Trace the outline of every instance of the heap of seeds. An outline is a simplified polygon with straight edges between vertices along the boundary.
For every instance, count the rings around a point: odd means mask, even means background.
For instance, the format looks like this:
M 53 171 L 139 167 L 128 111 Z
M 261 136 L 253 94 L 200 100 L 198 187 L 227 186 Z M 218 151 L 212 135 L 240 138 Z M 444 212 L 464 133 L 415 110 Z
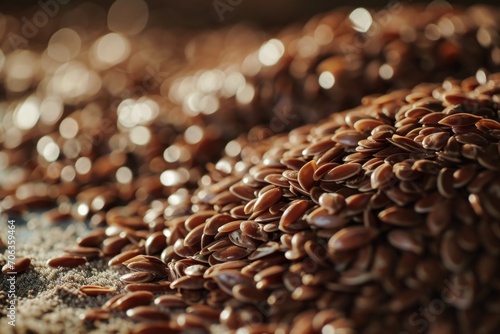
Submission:
M 107 215 L 108 229 L 94 231 L 69 252 L 75 255 L 92 256 L 102 252 L 111 257 L 110 265 L 125 264 L 132 272 L 121 277 L 128 293 L 114 297 L 103 310 L 126 310 L 131 319 L 143 321 L 137 328 L 137 333 L 148 333 L 159 328 L 178 330 L 198 329 L 202 332 L 215 323 L 247 333 L 277 332 L 306 333 L 341 333 L 422 332 L 424 324 L 430 333 L 494 333 L 500 330 L 498 264 L 500 246 L 500 73 L 488 76 L 480 73 L 463 81 L 447 80 L 442 84 L 422 84 L 411 90 L 400 90 L 381 96 L 364 98 L 362 106 L 333 116 L 318 124 L 297 128 L 285 136 L 277 136 L 250 146 L 242 139 L 238 142 L 245 148 L 238 157 L 224 157 L 205 175 L 190 202 L 196 214 L 167 217 L 165 225 L 153 223 L 163 210 L 151 208 L 142 217 L 130 207 L 110 210 Z M 92 320 L 107 312 L 92 310 L 86 316 Z M 188 204 L 169 205 L 165 212 L 174 212 Z
M 2 111 L 0 165 L 8 177 L 0 182 L 1 212 L 20 215 L 37 207 L 54 207 L 45 217 L 50 221 L 89 219 L 93 229 L 63 256 L 49 260 L 47 266 L 75 267 L 102 256 L 109 258 L 109 266 L 125 266 L 132 271 L 122 277 L 126 292 L 114 296 L 99 309 L 92 309 L 81 316 L 85 321 L 106 320 L 120 312 L 138 323 L 136 333 L 175 332 L 205 332 L 217 325 L 244 333 L 373 333 L 405 331 L 411 333 L 493 333 L 499 330 L 498 259 L 500 252 L 500 144 L 500 74 L 487 75 L 500 68 L 499 10 L 477 7 L 457 11 L 444 3 L 427 7 L 391 7 L 379 13 L 358 10 L 334 12 L 313 18 L 304 27 L 288 29 L 263 43 L 263 35 L 240 27 L 191 37 L 178 54 L 156 48 L 162 40 L 174 49 L 179 42 L 172 33 L 143 33 L 146 42 L 130 41 L 131 52 L 121 64 L 95 64 L 95 48 L 105 37 L 124 42 L 125 37 L 111 34 L 97 38 L 89 33 L 81 43 L 86 51 L 64 64 L 35 49 L 7 52 L 2 84 L 9 99 Z M 176 68 L 162 83 L 144 85 L 144 68 L 158 68 Z M 80 291 L 90 296 L 114 293 L 110 287 L 82 286 Z M 87 84 L 66 86 L 63 78 L 76 74 L 89 78 Z M 463 81 L 448 79 L 441 85 L 417 83 L 475 74 Z M 359 26 L 359 18 L 369 15 L 376 29 Z M 331 113 L 354 105 L 364 96 L 361 107 L 336 114 Z M 29 66 L 29 77 L 18 77 L 18 67 Z M 382 96 L 365 94 L 407 87 Z M 295 127 L 331 115 L 319 124 Z M 140 98 L 129 90 L 143 84 Z M 245 44 L 249 46 L 238 54 L 232 46 Z M 213 56 L 208 49 L 227 44 Z M 274 134 L 292 128 L 288 134 Z

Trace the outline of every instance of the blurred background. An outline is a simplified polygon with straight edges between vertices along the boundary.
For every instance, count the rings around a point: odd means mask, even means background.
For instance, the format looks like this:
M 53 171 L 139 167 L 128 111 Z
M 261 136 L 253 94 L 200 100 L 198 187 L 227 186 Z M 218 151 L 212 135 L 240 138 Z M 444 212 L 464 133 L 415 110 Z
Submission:
M 200 28 L 231 24 L 243 21 L 249 21 L 264 27 L 281 26 L 288 23 L 306 19 L 317 13 L 344 6 L 364 6 L 376 8 L 387 7 L 395 3 L 405 3 L 409 4 L 424 3 L 429 3 L 429 1 L 393 0 L 332 0 L 271 0 L 196 0 L 184 1 L 148 0 L 147 4 L 151 10 L 149 23 L 165 26 L 171 25 Z M 39 9 L 37 4 L 57 1 L 65 6 L 61 10 L 66 11 L 82 4 L 84 1 L 68 0 L 20 0 L 16 1 L 0 1 L 0 12 L 8 12 L 12 14 L 18 14 L 28 15 Z M 497 0 L 474 1 L 470 0 L 452 1 L 453 5 L 461 5 L 466 6 L 479 3 L 490 4 L 498 4 Z M 104 10 L 109 9 L 114 1 L 106 1 L 92 0 L 84 3 L 96 3 Z M 218 14 L 216 7 L 223 13 L 223 21 Z M 97 10 L 96 15 L 106 15 Z

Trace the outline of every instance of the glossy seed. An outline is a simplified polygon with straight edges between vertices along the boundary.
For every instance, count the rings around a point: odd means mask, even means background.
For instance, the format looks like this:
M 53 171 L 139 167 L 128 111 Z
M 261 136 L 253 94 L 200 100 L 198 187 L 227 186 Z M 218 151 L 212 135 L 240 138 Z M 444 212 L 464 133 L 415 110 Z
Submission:
M 77 267 L 86 263 L 87 262 L 86 258 L 78 256 L 62 256 L 60 257 L 52 258 L 47 261 L 47 265 L 54 268 L 60 267 L 73 268 Z
M 346 251 L 356 249 L 361 247 L 367 244 L 371 241 L 378 235 L 378 231 L 372 228 L 362 227 L 345 227 L 331 237 L 328 243 L 329 249 L 334 252 L 337 251 Z
M 362 170 L 362 166 L 357 163 L 349 163 L 335 167 L 323 176 L 323 181 L 340 181 L 348 179 L 358 174 Z
M 31 263 L 31 259 L 27 257 L 23 257 L 13 262 L 15 263 L 9 263 L 5 264 L 2 268 L 2 272 L 5 276 L 9 273 L 11 273 L 20 274 L 26 271 L 29 267 Z

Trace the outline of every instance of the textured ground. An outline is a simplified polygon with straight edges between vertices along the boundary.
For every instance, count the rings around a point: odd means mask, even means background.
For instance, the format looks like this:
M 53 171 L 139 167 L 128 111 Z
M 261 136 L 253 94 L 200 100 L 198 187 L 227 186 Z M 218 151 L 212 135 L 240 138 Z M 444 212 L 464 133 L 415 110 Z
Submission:
M 86 231 L 86 227 L 82 224 L 64 224 L 56 226 L 47 223 L 38 218 L 32 218 L 28 223 L 16 220 L 16 257 L 26 256 L 31 258 L 31 268 L 16 277 L 16 294 L 18 298 L 16 328 L 7 324 L 8 320 L 5 316 L 7 309 L 6 277 L 2 276 L 0 283 L 0 333 L 6 334 L 13 333 L 113 333 L 128 333 L 132 323 L 118 317 L 104 323 L 99 323 L 94 326 L 82 323 L 77 316 L 86 308 L 101 306 L 110 296 L 87 297 L 78 292 L 79 286 L 91 284 L 115 287 L 118 293 L 123 286 L 119 280 L 120 273 L 117 269 L 109 270 L 104 260 L 93 261 L 81 267 L 73 269 L 53 269 L 46 266 L 45 261 L 51 257 L 62 255 L 62 249 L 74 243 L 77 237 Z M 7 235 L 5 224 L 1 224 L 0 231 L 3 241 Z M 5 258 L 6 250 L 1 248 L 0 261 L 2 265 L 6 262 Z

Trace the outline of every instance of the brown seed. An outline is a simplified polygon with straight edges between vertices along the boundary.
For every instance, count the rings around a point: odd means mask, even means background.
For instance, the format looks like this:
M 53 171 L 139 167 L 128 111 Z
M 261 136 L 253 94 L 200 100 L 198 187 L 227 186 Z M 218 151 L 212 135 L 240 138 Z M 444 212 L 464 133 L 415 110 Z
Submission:
M 242 259 L 252 252 L 250 250 L 235 246 L 230 246 L 223 249 L 216 251 L 212 254 L 213 257 L 219 261 L 230 261 Z
M 325 181 L 342 181 L 350 178 L 358 174 L 362 170 L 362 166 L 358 163 L 347 163 L 334 168 L 324 175 L 322 179 Z
M 442 233 L 451 222 L 452 218 L 453 208 L 453 202 L 446 200 L 437 200 L 431 208 L 429 213 L 426 219 L 426 224 L 430 232 L 434 235 L 438 235 Z
M 313 156 L 317 154 L 322 153 L 328 150 L 333 146 L 335 145 L 335 141 L 334 143 L 330 138 L 326 138 L 318 141 L 310 145 L 302 151 L 302 155 L 307 156 Z
M 460 188 L 466 185 L 475 177 L 476 173 L 476 166 L 472 164 L 470 164 L 460 168 L 453 173 L 453 186 L 456 188 Z
M 128 229 L 136 230 L 140 230 L 147 229 L 148 225 L 144 222 L 143 218 L 138 216 L 122 216 L 116 215 L 118 216 L 113 216 L 109 218 L 107 218 L 108 224 Z
M 128 309 L 126 313 L 128 317 L 132 319 L 141 321 L 158 320 L 167 320 L 171 317 L 165 312 L 161 311 L 154 307 L 150 306 L 138 306 L 133 308 Z
M 251 238 L 256 240 L 267 241 L 268 241 L 268 237 L 267 233 L 263 230 L 261 225 L 254 221 L 243 221 L 240 226 L 242 233 Z
M 235 245 L 252 251 L 256 249 L 256 242 L 251 238 L 244 234 L 243 233 L 240 229 L 239 229 L 232 232 L 228 235 L 230 241 Z
M 201 317 L 210 321 L 217 321 L 219 317 L 220 311 L 218 311 L 209 306 L 202 304 L 194 304 L 185 309 L 188 314 L 192 314 Z
M 302 286 L 297 287 L 292 293 L 292 299 L 297 300 L 303 301 L 315 299 L 322 293 L 322 289 L 321 288 L 302 285 Z
M 342 229 L 333 235 L 330 239 L 328 243 L 328 247 L 332 252 L 353 250 L 361 247 L 367 244 L 375 238 L 377 237 L 378 233 L 377 229 L 358 226 L 353 227 L 346 227 Z
M 241 220 L 237 220 L 230 222 L 222 226 L 218 229 L 218 233 L 229 233 L 231 232 L 239 229 L 243 221 Z
M 378 126 L 384 125 L 384 123 L 383 122 L 379 120 L 366 118 L 367 119 L 361 119 L 357 121 L 353 124 L 353 126 L 356 130 L 360 132 L 371 131 L 374 129 Z
M 297 182 L 298 174 L 298 172 L 293 170 L 285 170 L 282 174 L 282 176 L 286 178 L 288 181 L 292 181 Z
M 175 320 L 177 324 L 180 328 L 187 329 L 185 330 L 193 329 L 204 332 L 205 330 L 206 334 L 207 326 L 205 320 L 197 316 L 196 315 L 183 313 L 176 316 Z
M 251 214 L 255 205 L 255 202 L 257 202 L 257 198 L 255 198 L 246 204 L 245 205 L 244 211 L 247 215 Z
M 438 133 L 433 133 L 426 136 L 424 138 L 422 141 L 422 145 L 425 149 L 438 151 L 442 149 L 446 144 L 449 138 L 449 134 L 445 132 L 436 132 Z
M 381 211 L 378 215 L 379 219 L 386 223 L 398 226 L 406 227 L 419 225 L 422 219 L 419 214 L 409 208 L 405 208 L 397 206 L 393 206 Z
M 394 270 L 393 266 L 395 262 L 396 256 L 393 248 L 387 245 L 383 244 L 384 245 L 380 245 L 376 248 L 373 261 L 372 270 L 376 277 L 383 278 L 389 277 L 393 274 L 393 270 Z
M 495 171 L 490 170 L 486 170 L 476 174 L 472 181 L 468 184 L 467 189 L 469 192 L 475 194 L 480 192 L 483 188 L 484 187 L 494 179 L 497 174 Z
M 254 193 L 255 189 L 242 183 L 238 183 L 233 185 L 229 188 L 229 190 L 232 194 L 245 201 L 250 201 L 255 198 L 255 194 Z
M 121 298 L 126 295 L 126 293 L 122 293 L 112 297 L 103 304 L 101 308 L 108 311 L 114 309 L 114 307 L 117 301 Z
M 418 302 L 422 296 L 422 291 L 418 290 L 407 290 L 397 294 L 389 303 L 389 309 L 393 312 L 398 313 L 418 303 Z
M 110 319 L 111 315 L 108 311 L 108 310 L 103 309 L 96 308 L 92 309 L 86 310 L 83 313 L 79 314 L 79 319 L 83 321 L 95 322 L 96 321 L 102 321 Z
M 141 254 L 123 261 L 122 265 L 129 265 L 130 263 L 144 261 L 154 263 L 161 265 L 164 265 L 164 263 L 158 258 L 159 257 Z
M 85 285 L 80 287 L 79 291 L 89 296 L 95 296 L 108 294 L 113 292 L 116 290 L 113 288 L 106 287 L 91 285 Z
M 31 263 L 31 259 L 26 257 L 22 257 L 14 262 L 13 264 L 9 263 L 5 264 L 2 268 L 2 272 L 5 276 L 9 273 L 13 273 L 20 274 L 27 270 L 29 267 Z
M 367 271 L 363 271 L 356 268 L 352 268 L 352 269 L 345 271 L 342 273 L 340 278 L 339 279 L 339 283 L 348 286 L 353 286 L 362 285 L 369 282 L 373 280 L 375 276 L 374 273 Z
M 198 277 L 184 276 L 175 280 L 170 284 L 170 288 L 175 289 L 187 289 L 191 290 L 196 289 L 200 289 L 202 288 L 205 281 L 206 280 L 202 277 Z
M 417 171 L 429 174 L 437 175 L 441 169 L 441 166 L 437 163 L 430 160 L 425 159 L 421 159 L 416 161 L 415 161 L 412 167 L 412 169 L 416 170 Z
M 250 254 L 248 255 L 248 259 L 252 261 L 258 259 L 265 257 L 278 251 L 279 249 L 279 244 L 271 241 L 264 244 L 260 246 L 254 251 Z
M 130 243 L 130 242 L 131 241 L 126 238 L 119 236 L 115 236 L 107 238 L 103 242 L 103 246 L 102 250 L 105 255 L 115 255 L 119 253 L 123 247 Z
M 235 218 L 230 215 L 226 214 L 217 214 L 207 219 L 205 226 L 203 230 L 203 234 L 211 235 L 215 235 L 218 233 L 218 229 L 224 225 L 228 223 L 236 220 Z M 245 213 L 248 214 L 246 211 L 245 209 Z
M 139 306 L 146 305 L 152 302 L 153 298 L 154 298 L 152 293 L 148 291 L 137 291 L 128 293 L 116 300 L 116 301 L 111 307 L 118 310 L 127 310 Z
M 185 274 L 189 276 L 195 277 L 199 277 L 204 275 L 204 272 L 209 268 L 205 266 L 200 264 L 193 264 L 195 265 L 188 266 L 184 271 Z
M 434 126 L 438 125 L 441 120 L 446 117 L 446 115 L 442 113 L 434 112 L 436 113 L 431 113 L 424 116 L 419 120 L 419 123 L 424 125 L 427 126 Z
M 151 255 L 159 253 L 167 246 L 167 243 L 166 238 L 162 231 L 158 231 L 149 235 L 146 240 L 145 245 L 146 254 Z
M 465 252 L 459 247 L 455 234 L 451 231 L 447 231 L 444 235 L 441 242 L 440 251 L 441 258 L 445 267 L 449 270 L 453 272 L 457 273 L 464 269 L 467 262 L 467 257 Z
M 83 237 L 78 237 L 77 242 L 78 246 L 85 247 L 99 247 L 105 238 L 106 238 L 105 229 L 101 228 L 98 228 L 93 230 Z
M 267 296 L 265 292 L 261 290 L 259 290 L 254 286 L 247 285 L 241 284 L 236 284 L 232 289 L 232 295 L 239 301 L 247 303 L 253 303 L 257 301 L 261 301 L 265 300 Z
M 348 130 L 344 131 L 336 132 L 334 136 L 333 134 L 332 140 L 335 142 L 348 146 L 356 146 L 360 140 L 365 139 L 365 136 L 361 133 L 357 131 L 353 130 Z
M 208 268 L 203 275 L 203 277 L 208 278 L 213 277 L 213 275 L 218 274 L 218 272 L 231 269 L 240 269 L 248 265 L 248 261 L 242 261 L 236 260 L 238 261 L 234 261 L 217 264 Z
M 256 222 L 261 223 L 266 223 L 265 227 L 266 226 L 270 225 L 269 223 L 278 221 L 280 218 L 282 214 L 280 212 L 273 214 L 269 212 L 270 213 L 266 213 L 258 215 L 255 219 Z
M 450 126 L 464 126 L 473 125 L 477 122 L 483 118 L 467 113 L 457 113 L 445 117 L 438 122 L 440 124 Z
M 289 187 L 289 183 L 287 179 L 281 174 L 270 174 L 264 178 L 265 182 L 269 183 L 276 186 L 281 187 L 287 188 Z
M 297 200 L 291 203 L 291 204 L 283 213 L 280 220 L 280 226 L 288 227 L 289 226 L 298 219 L 302 217 L 307 210 L 307 209 L 309 205 L 308 201 L 304 200 Z
M 455 135 L 455 138 L 459 143 L 464 144 L 468 144 L 472 145 L 481 146 L 480 147 L 488 145 L 488 140 L 484 138 L 484 137 L 478 134 L 473 132 L 468 132 L 470 133 L 463 133 Z
M 203 223 L 195 227 L 185 236 L 184 241 L 184 245 L 189 247 L 194 246 L 199 243 L 201 242 L 201 237 L 202 239 L 204 228 L 205 230 L 206 223 Z
M 317 160 L 317 164 L 320 166 L 324 164 L 332 161 L 338 158 L 344 151 L 344 147 L 340 144 L 336 144 L 336 145 L 327 151 L 323 153 L 323 155 Z
M 244 219 L 249 218 L 249 215 L 245 214 L 244 209 L 245 205 L 239 205 L 232 207 L 229 212 L 231 216 L 236 217 L 234 218 Z M 231 206 L 234 204 L 228 204 Z
M 163 263 L 161 264 L 152 262 L 144 261 L 135 261 L 137 262 L 128 263 L 127 268 L 134 271 L 143 272 L 149 272 L 155 275 L 153 276 L 157 278 L 162 278 L 167 277 L 167 274 L 166 267 Z
M 393 168 L 390 164 L 386 163 L 385 163 L 377 167 L 370 176 L 371 186 L 374 189 L 384 188 L 390 185 L 394 182 L 394 177 L 392 172 Z
M 409 138 L 395 134 L 389 139 L 387 139 L 390 143 L 399 148 L 405 151 L 410 152 L 420 152 L 424 151 L 424 148 L 418 143 L 417 143 Z
M 387 237 L 390 244 L 395 247 L 401 250 L 413 252 L 419 254 L 423 253 L 423 249 L 422 241 L 418 234 L 412 233 L 408 231 L 400 229 L 396 229 L 389 232 Z
M 206 211 L 202 211 L 194 214 L 188 217 L 185 221 L 184 225 L 187 231 L 190 231 L 200 224 L 205 223 L 205 221 L 217 213 L 217 212 L 212 210 L 208 210 Z
M 437 187 L 439 192 L 443 197 L 448 198 L 452 198 L 455 196 L 456 192 L 454 186 L 453 173 L 455 172 L 451 169 L 447 168 L 443 168 L 439 173 L 438 175 L 437 182 Z
M 235 329 L 241 326 L 240 320 L 238 318 L 237 312 L 230 306 L 226 306 L 222 312 L 220 314 L 219 320 L 221 324 L 231 329 Z
M 350 196 L 345 199 L 346 203 L 346 208 L 344 212 L 349 215 L 354 215 L 358 214 L 362 212 L 366 209 L 373 194 L 371 193 L 362 193 L 358 194 L 355 194 Z
M 475 271 L 477 274 L 479 282 L 483 284 L 490 281 L 495 275 L 498 271 L 496 264 L 497 259 L 490 254 L 484 253 L 479 256 L 475 264 Z
M 73 247 L 65 248 L 64 251 L 69 254 L 75 256 L 79 256 L 89 258 L 98 257 L 101 253 L 99 249 L 97 248 L 91 247 L 87 247 L 75 246 Z
M 77 267 L 86 263 L 87 261 L 85 257 L 75 256 L 62 256 L 60 257 L 52 258 L 47 261 L 47 266 L 49 266 L 55 268 L 60 267 L 73 268 Z
M 478 234 L 482 244 L 486 250 L 488 252 L 492 255 L 496 256 L 500 255 L 500 239 L 496 236 L 491 227 L 492 224 L 486 221 L 479 222 L 478 230 Z
M 471 252 L 475 251 L 480 245 L 480 241 L 476 230 L 473 226 L 463 225 L 457 232 L 457 242 L 460 247 L 466 251 Z
M 120 278 L 121 281 L 125 283 L 139 283 L 148 282 L 154 279 L 155 278 L 155 274 L 151 272 L 145 271 L 136 271 L 138 272 L 134 272 L 122 275 Z
M 330 214 L 326 208 L 321 207 L 316 209 L 307 216 L 307 221 L 311 224 L 318 227 L 323 228 L 337 228 L 342 227 L 348 222 L 348 218 L 344 215 L 338 214 Z
M 157 283 L 132 283 L 128 284 L 125 286 L 125 290 L 129 292 L 140 291 L 148 291 L 154 293 L 160 293 L 170 291 L 170 283 L 168 282 L 159 282 Z
M 169 308 L 169 309 L 174 308 L 184 308 L 188 305 L 187 304 L 182 297 L 183 296 L 175 295 L 165 295 L 158 297 L 154 300 L 154 304 L 158 306 Z
M 315 182 L 314 177 L 313 178 L 314 173 L 318 167 L 315 161 L 313 160 L 312 160 L 307 163 L 299 170 L 297 179 L 301 187 L 307 192 L 309 192 L 313 186 L 314 182 Z
M 272 174 L 282 173 L 284 169 L 280 168 L 259 168 L 253 175 L 254 179 L 259 182 L 264 182 L 265 177 Z
M 325 174 L 335 167 L 339 166 L 339 164 L 337 163 L 325 163 L 317 168 L 314 172 L 313 177 L 314 181 L 318 181 L 318 180 L 322 179 Z
M 304 158 L 292 157 L 284 157 L 280 159 L 280 164 L 284 165 L 290 169 L 299 171 L 298 170 L 307 162 Z M 264 178 L 264 180 L 266 180 L 269 175 Z M 293 148 L 293 152 L 297 151 Z M 269 174 L 272 175 L 278 175 L 276 174 Z
M 282 195 L 282 191 L 280 187 L 275 187 L 258 197 L 253 208 L 254 214 L 262 211 L 267 209 L 280 200 Z
M 131 250 L 120 253 L 115 256 L 108 261 L 108 266 L 113 266 L 121 264 L 124 262 L 141 254 L 140 250 L 136 249 L 132 250 Z
M 134 327 L 131 334 L 146 334 L 167 333 L 178 333 L 181 331 L 176 327 L 178 326 L 173 324 L 169 321 L 147 321 L 149 322 L 139 324 Z
M 344 196 L 341 195 L 336 193 L 324 193 L 320 196 L 319 201 L 320 205 L 328 210 L 328 213 L 332 215 L 337 213 L 344 208 L 346 204 Z
M 232 290 L 234 286 L 239 284 L 245 286 L 254 286 L 252 278 L 242 274 L 241 272 L 234 270 L 226 270 L 214 273 L 212 277 L 219 287 L 221 289 L 228 294 L 232 296 Z

